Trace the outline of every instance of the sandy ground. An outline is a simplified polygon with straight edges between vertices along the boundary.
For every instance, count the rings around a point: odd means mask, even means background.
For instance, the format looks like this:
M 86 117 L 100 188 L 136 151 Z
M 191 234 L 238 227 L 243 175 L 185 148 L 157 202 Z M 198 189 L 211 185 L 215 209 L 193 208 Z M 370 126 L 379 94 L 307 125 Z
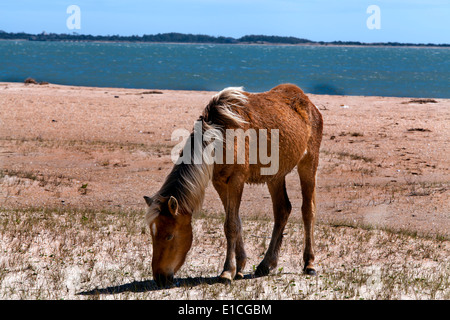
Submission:
M 142 196 L 155 193 L 172 167 L 170 152 L 176 142 L 171 141 L 171 133 L 178 128 L 190 129 L 214 92 L 122 89 L 77 87 L 53 85 L 26 85 L 19 83 L 0 83 L 0 206 L 5 209 L 46 207 L 91 208 L 97 210 L 142 210 L 145 206 Z M 436 103 L 416 103 L 407 98 L 349 96 L 308 95 L 323 113 L 325 125 L 317 183 L 318 223 L 337 222 L 378 227 L 448 237 L 450 233 L 450 174 L 449 169 L 450 99 L 435 99 Z M 246 186 L 240 211 L 243 216 L 271 215 L 272 208 L 269 194 L 265 186 Z M 293 171 L 287 178 L 287 190 L 293 206 L 292 216 L 300 219 L 301 195 L 298 175 Z M 206 212 L 224 212 L 214 188 L 209 185 L 203 207 Z

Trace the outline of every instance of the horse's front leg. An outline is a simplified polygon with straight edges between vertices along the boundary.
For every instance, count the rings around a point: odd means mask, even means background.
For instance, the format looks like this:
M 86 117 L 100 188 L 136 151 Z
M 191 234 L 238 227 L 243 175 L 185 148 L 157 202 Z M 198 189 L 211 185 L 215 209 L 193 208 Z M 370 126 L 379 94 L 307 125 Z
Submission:
M 243 279 L 243 271 L 246 261 L 246 255 L 242 238 L 242 230 L 241 221 L 239 215 L 239 208 L 241 200 L 244 184 L 237 179 L 230 178 L 224 183 L 215 182 L 214 186 L 218 192 L 224 206 L 226 216 L 224 225 L 224 229 L 227 242 L 227 247 L 225 263 L 220 278 L 226 282 L 230 281 L 233 279 Z

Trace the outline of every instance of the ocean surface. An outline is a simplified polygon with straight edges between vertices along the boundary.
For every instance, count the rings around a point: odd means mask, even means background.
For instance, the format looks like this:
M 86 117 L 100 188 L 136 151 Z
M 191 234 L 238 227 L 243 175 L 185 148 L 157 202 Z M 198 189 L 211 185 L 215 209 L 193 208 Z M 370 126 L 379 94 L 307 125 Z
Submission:
M 260 45 L 117 43 L 68 42 L 0 41 L 0 82 L 22 82 L 28 77 L 57 84 L 104 87 L 117 87 L 151 89 L 220 90 L 228 86 L 243 86 L 247 91 L 256 92 L 265 91 L 281 83 L 287 82 L 297 84 L 306 92 L 320 94 L 390 96 L 438 98 L 450 98 L 450 48 L 359 47 L 282 46 Z

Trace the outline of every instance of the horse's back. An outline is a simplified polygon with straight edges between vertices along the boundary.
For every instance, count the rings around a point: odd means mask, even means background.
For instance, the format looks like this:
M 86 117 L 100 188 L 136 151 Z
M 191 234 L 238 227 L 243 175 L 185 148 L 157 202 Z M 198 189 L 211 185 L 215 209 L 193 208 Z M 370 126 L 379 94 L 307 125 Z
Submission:
M 258 93 L 241 92 L 246 96 L 245 102 L 240 105 L 230 105 L 231 112 L 238 115 L 243 122 L 238 124 L 238 128 L 246 132 L 253 130 L 258 133 L 258 163 L 250 163 L 249 156 L 251 147 L 248 138 L 245 143 L 246 160 L 244 164 L 231 163 L 217 164 L 214 170 L 217 174 L 216 178 L 223 177 L 238 173 L 243 174 L 248 183 L 264 183 L 273 179 L 282 178 L 294 168 L 306 154 L 310 153 L 311 140 L 318 134 L 317 121 L 321 121 L 321 115 L 314 105 L 299 87 L 291 84 L 282 84 L 266 92 Z M 272 164 L 261 164 L 261 130 L 267 130 L 267 140 L 265 145 L 267 146 L 266 155 L 273 161 L 278 161 L 276 174 L 262 174 L 260 169 L 272 166 Z M 224 124 L 225 128 L 236 129 L 236 123 L 228 122 L 217 123 Z M 238 150 L 235 144 L 235 160 Z M 207 110 L 212 114 L 214 107 Z M 273 137 L 278 136 L 277 142 Z M 320 125 L 320 136 L 321 134 L 321 122 Z
M 249 127 L 257 129 L 278 129 L 280 140 L 280 153 L 285 150 L 291 153 L 296 153 L 301 156 L 305 151 L 312 132 L 313 123 L 317 120 L 316 114 L 318 110 L 300 88 L 291 84 L 282 84 L 265 93 L 250 94 L 247 106 L 247 111 L 249 123 Z
M 308 152 L 311 138 L 315 139 L 317 122 L 322 120 L 320 113 L 314 105 L 299 87 L 292 84 L 282 84 L 266 92 L 253 94 L 248 94 L 248 102 L 244 109 L 247 116 L 248 128 L 274 130 L 278 130 L 279 139 L 278 142 L 278 150 L 279 168 L 277 174 L 272 177 L 259 176 L 260 169 L 260 165 L 250 165 L 251 179 L 255 182 L 265 182 L 270 179 L 278 176 L 282 177 L 291 171 Z M 271 135 L 269 132 L 267 146 L 271 145 Z
M 298 126 L 296 131 L 303 136 L 305 131 L 300 129 L 305 129 L 304 126 L 311 126 L 311 113 L 316 109 L 314 105 L 299 87 L 292 84 L 283 84 L 273 88 L 269 91 L 261 93 L 251 94 L 247 106 L 248 114 L 259 115 L 256 119 L 261 120 L 252 124 L 256 126 L 260 124 L 263 128 L 272 124 L 281 128 L 286 125 L 289 127 L 289 124 L 297 124 Z

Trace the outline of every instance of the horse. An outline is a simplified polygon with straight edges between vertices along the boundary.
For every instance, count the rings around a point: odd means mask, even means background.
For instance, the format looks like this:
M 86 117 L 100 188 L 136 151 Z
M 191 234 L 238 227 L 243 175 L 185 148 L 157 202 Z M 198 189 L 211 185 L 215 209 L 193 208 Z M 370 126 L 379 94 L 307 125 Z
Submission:
M 152 270 L 155 282 L 160 286 L 165 286 L 173 282 L 174 275 L 183 264 L 192 244 L 193 236 L 191 223 L 193 214 L 201 210 L 206 188 L 211 181 L 221 200 L 226 214 L 224 229 L 227 244 L 225 262 L 219 279 L 225 282 L 230 282 L 234 279 L 242 279 L 247 257 L 245 252 L 239 208 L 245 184 L 267 184 L 273 205 L 274 225 L 270 243 L 263 259 L 255 270 L 254 276 L 258 277 L 267 275 L 276 267 L 284 229 L 292 208 L 286 190 L 285 176 L 297 167 L 301 186 L 302 200 L 301 212 L 304 225 L 303 273 L 316 276 L 314 265 L 314 227 L 316 212 L 316 175 L 319 159 L 319 151 L 322 138 L 323 122 L 321 113 L 300 88 L 292 84 L 281 84 L 266 92 L 252 93 L 244 91 L 242 87 L 227 87 L 212 97 L 197 121 L 199 130 L 192 131 L 179 155 L 179 159 L 198 155 L 197 148 L 203 151 L 208 147 L 208 139 L 204 139 L 199 143 L 194 141 L 196 133 L 216 132 L 215 139 L 209 139 L 222 143 L 216 145 L 214 152 L 203 152 L 199 159 L 204 161 L 181 161 L 176 162 L 159 190 L 152 197 L 144 196 L 147 207 L 145 222 L 150 231 L 153 245 Z M 239 140 L 234 137 L 225 139 L 221 135 L 234 130 L 263 132 L 268 130 L 278 135 L 265 135 L 267 141 L 258 141 L 257 147 L 259 155 L 264 154 L 260 149 L 269 142 L 270 148 L 266 152 L 279 155 L 274 171 L 268 170 L 268 163 L 254 157 L 250 154 L 252 142 L 257 135 L 244 134 L 244 147 L 238 145 Z M 236 160 L 243 151 L 248 154 L 240 162 Z M 227 152 L 227 159 L 233 161 L 223 161 L 223 154 Z

